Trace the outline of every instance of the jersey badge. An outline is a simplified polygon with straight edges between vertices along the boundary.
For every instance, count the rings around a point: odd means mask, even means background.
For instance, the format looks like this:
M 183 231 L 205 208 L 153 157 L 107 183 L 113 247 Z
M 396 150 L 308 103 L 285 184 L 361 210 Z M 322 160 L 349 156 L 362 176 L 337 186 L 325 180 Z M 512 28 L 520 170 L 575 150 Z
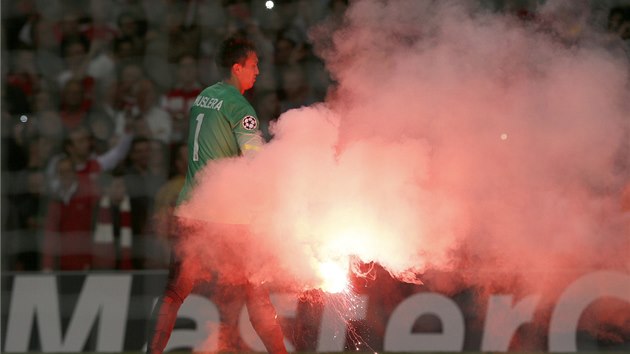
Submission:
M 248 116 L 250 115 L 246 116 L 242 119 L 242 125 L 244 129 L 249 130 L 253 130 L 257 128 L 258 127 L 258 123 L 257 119 L 253 116 Z

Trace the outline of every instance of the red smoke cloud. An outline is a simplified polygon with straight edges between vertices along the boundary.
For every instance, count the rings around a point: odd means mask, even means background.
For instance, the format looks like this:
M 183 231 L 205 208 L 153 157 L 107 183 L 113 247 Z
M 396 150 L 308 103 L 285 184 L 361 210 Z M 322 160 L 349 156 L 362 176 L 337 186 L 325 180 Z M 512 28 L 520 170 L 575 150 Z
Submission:
M 238 259 L 239 274 L 252 280 L 276 282 L 299 289 L 321 286 L 318 264 L 325 261 L 348 262 L 350 257 L 380 264 L 394 275 L 408 280 L 432 270 L 461 271 L 458 278 L 441 284 L 444 290 L 467 285 L 555 296 L 576 275 L 597 269 L 612 269 L 630 273 L 630 214 L 621 210 L 621 192 L 630 179 L 627 163 L 630 158 L 623 140 L 629 137 L 628 62 L 595 33 L 574 40 L 570 46 L 549 29 L 505 15 L 477 11 L 451 2 L 385 1 L 358 1 L 349 7 L 344 23 L 333 31 L 323 24 L 313 35 L 314 43 L 336 82 L 326 102 L 284 113 L 273 128 L 274 138 L 254 159 L 240 158 L 214 162 L 199 176 L 199 187 L 190 202 L 179 209 L 180 215 L 220 223 L 249 223 L 251 232 L 205 232 L 191 237 L 183 252 L 201 256 L 203 269 L 221 269 L 227 260 Z

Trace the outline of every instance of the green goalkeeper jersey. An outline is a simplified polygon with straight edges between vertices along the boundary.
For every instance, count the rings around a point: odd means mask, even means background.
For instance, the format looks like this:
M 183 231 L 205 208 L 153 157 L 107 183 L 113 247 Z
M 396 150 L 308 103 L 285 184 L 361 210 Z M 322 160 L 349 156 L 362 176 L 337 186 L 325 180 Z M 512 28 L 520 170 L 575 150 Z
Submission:
M 223 82 L 219 82 L 203 90 L 196 99 L 190 110 L 189 117 L 188 150 L 188 166 L 185 184 L 179 196 L 178 204 L 186 200 L 191 190 L 196 183 L 195 178 L 198 172 L 211 160 L 247 155 L 256 152 L 262 146 L 263 142 L 258 120 L 254 109 L 240 92 L 233 86 Z

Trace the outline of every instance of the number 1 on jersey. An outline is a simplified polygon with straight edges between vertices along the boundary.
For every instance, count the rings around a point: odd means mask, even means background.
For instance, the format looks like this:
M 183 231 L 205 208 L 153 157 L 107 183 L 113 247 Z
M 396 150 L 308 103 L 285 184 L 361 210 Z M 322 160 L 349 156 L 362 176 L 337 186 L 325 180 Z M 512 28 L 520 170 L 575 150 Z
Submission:
M 199 148 L 198 139 L 202 122 L 203 122 L 204 117 L 204 113 L 200 113 L 196 118 L 197 123 L 194 135 L 193 150 L 193 155 L 192 160 L 195 161 L 199 161 Z

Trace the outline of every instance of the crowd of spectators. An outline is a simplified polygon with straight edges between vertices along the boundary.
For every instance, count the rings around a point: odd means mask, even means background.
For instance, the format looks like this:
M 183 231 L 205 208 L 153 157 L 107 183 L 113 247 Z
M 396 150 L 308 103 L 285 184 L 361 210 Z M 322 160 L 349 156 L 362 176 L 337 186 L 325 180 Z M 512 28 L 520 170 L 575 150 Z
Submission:
M 169 214 L 183 182 L 186 166 L 187 113 L 191 103 L 202 89 L 220 79 L 213 60 L 218 42 L 230 35 L 246 36 L 254 41 L 259 51 L 261 73 L 255 88 L 246 94 L 259 115 L 263 131 L 269 140 L 268 124 L 286 110 L 323 100 L 331 80 L 323 64 L 314 54 L 308 38 L 309 28 L 322 21 L 340 21 L 348 0 L 278 0 L 272 10 L 261 0 L 15 0 L 2 3 L 2 270 L 152 269 L 168 266 L 168 218 L 160 217 Z M 610 28 L 626 39 L 630 38 L 627 9 L 618 9 L 610 15 Z
M 187 160 L 188 109 L 201 90 L 219 79 L 214 59 L 217 44 L 224 38 L 235 35 L 246 36 L 254 41 L 259 51 L 261 73 L 256 87 L 246 94 L 259 114 L 264 133 L 269 140 L 268 124 L 286 110 L 322 100 L 330 82 L 322 62 L 313 54 L 307 32 L 312 25 L 326 19 L 337 20 L 347 5 L 346 0 L 304 1 L 278 0 L 270 10 L 263 1 L 235 0 L 48 0 L 18 0 L 2 3 L 3 80 L 2 101 L 2 231 L 2 270 L 59 270 L 164 268 L 168 265 L 168 215 L 183 183 Z

